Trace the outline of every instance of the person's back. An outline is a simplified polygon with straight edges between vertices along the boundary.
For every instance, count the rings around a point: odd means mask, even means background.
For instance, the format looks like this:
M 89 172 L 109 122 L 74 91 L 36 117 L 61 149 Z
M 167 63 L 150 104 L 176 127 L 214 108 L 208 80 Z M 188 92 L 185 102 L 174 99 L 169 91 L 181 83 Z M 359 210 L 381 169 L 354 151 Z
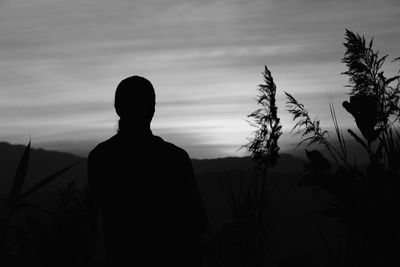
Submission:
M 91 187 L 94 192 L 103 215 L 103 221 L 107 259 L 108 264 L 114 266 L 122 265 L 127 266 L 140 261 L 140 266 L 154 266 L 171 264 L 175 266 L 196 266 L 200 261 L 200 236 L 206 229 L 208 221 L 194 176 L 190 159 L 185 151 L 153 135 L 148 127 L 141 128 L 129 127 L 125 124 L 115 136 L 100 144 L 90 153 L 88 161 L 88 176 Z M 121 119 L 126 119 L 120 114 Z

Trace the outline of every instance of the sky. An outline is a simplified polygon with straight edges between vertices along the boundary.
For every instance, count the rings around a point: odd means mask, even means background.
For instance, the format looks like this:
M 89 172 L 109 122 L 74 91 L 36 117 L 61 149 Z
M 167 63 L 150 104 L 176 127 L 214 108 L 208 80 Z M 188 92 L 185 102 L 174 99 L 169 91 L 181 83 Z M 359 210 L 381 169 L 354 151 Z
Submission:
M 0 141 L 27 144 L 30 135 L 34 147 L 65 151 L 85 156 L 96 144 L 115 134 L 117 118 L 113 106 L 114 89 L 122 79 L 132 75 L 140 75 L 149 79 L 155 88 L 157 97 L 156 113 L 152 125 L 153 133 L 185 149 L 192 158 L 210 158 L 245 155 L 247 150 L 238 148 L 247 143 L 254 130 L 247 121 L 247 117 L 256 107 L 257 85 L 263 82 L 261 73 L 266 65 L 271 70 L 277 86 L 278 111 L 284 131 L 280 144 L 282 151 L 290 151 L 299 138 L 289 133 L 294 124 L 285 107 L 284 91 L 289 92 L 308 108 L 312 117 L 317 117 L 326 129 L 332 127 L 328 104 L 329 98 L 333 99 L 341 127 L 351 127 L 354 123 L 350 115 L 344 112 L 341 103 L 348 98 L 347 78 L 340 73 L 346 70 L 341 60 L 345 51 L 343 47 L 345 28 L 360 33 L 368 38 L 375 37 L 375 47 L 392 58 L 400 56 L 400 0 L 223 0 L 153 0 L 143 1 L 121 0 L 0 0 Z M 394 72 L 394 67 L 388 67 L 387 72 Z

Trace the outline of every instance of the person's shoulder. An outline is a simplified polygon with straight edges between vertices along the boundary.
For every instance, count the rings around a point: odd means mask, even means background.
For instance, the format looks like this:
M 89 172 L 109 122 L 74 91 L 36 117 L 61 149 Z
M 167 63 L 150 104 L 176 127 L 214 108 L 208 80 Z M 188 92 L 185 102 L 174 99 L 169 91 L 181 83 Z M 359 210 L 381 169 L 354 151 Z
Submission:
M 161 138 L 157 136 L 155 136 L 156 139 L 160 146 L 162 146 L 162 150 L 171 155 L 172 154 L 181 157 L 185 158 L 189 158 L 189 156 L 187 152 L 182 148 L 174 144 L 164 140 Z
M 106 153 L 115 146 L 116 140 L 116 135 L 115 135 L 110 138 L 96 145 L 89 153 L 88 157 L 91 158 L 96 157 L 102 154 Z

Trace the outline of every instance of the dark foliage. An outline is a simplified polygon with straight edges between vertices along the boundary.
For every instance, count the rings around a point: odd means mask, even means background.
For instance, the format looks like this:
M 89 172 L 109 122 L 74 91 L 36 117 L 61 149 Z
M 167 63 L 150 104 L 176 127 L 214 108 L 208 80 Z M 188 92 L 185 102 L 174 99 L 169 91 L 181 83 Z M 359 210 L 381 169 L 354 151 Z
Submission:
M 30 159 L 30 141 L 22 155 L 18 165 L 9 196 L 6 200 L 9 210 L 8 217 L 0 220 L 1 237 L 0 242 L 0 266 L 88 266 L 89 262 L 90 250 L 93 246 L 93 241 L 98 241 L 95 237 L 97 217 L 94 206 L 89 195 L 78 197 L 72 182 L 66 190 L 60 191 L 60 201 L 58 207 L 52 211 L 47 210 L 39 205 L 29 202 L 23 202 L 24 199 L 33 194 L 55 180 L 62 174 L 79 163 L 72 164 L 44 178 L 25 192 L 21 194 L 28 172 L 28 167 Z
M 355 266 L 382 266 L 387 265 L 391 262 L 399 262 L 394 251 L 399 248 L 399 244 L 398 213 L 400 203 L 398 195 L 400 174 L 394 162 L 399 162 L 399 101 L 400 93 L 399 88 L 400 76 L 386 77 L 381 69 L 387 57 L 379 57 L 379 53 L 372 48 L 373 40 L 367 43 L 364 37 L 347 30 L 345 43 L 346 51 L 343 61 L 349 69 L 344 74 L 349 76 L 350 101 L 343 102 L 343 106 L 354 118 L 361 137 L 352 129 L 346 130 L 369 156 L 369 163 L 365 170 L 356 165 L 352 165 L 348 163 L 346 143 L 338 124 L 332 102 L 330 109 L 336 132 L 339 141 L 340 149 L 336 149 L 326 138 L 326 132 L 319 129 L 319 121 L 312 121 L 303 105 L 287 93 L 289 110 L 297 122 L 295 126 L 302 137 L 300 144 L 304 142 L 321 144 L 326 147 L 337 164 L 338 169 L 332 169 L 328 161 L 320 151 L 314 150 L 305 152 L 309 162 L 305 164 L 305 170 L 300 181 L 300 185 L 311 186 L 319 186 L 332 194 L 340 202 L 320 214 L 322 216 L 335 217 L 347 226 L 350 231 L 346 256 L 342 259 L 332 258 L 332 262 L 336 265 Z M 323 242 L 327 251 L 331 250 L 327 242 Z

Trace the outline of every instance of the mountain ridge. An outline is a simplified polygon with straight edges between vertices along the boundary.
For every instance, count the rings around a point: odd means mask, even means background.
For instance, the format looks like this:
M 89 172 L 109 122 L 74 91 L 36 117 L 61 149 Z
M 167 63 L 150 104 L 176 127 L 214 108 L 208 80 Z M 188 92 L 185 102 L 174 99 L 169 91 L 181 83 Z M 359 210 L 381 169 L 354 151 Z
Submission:
M 31 148 L 30 158 L 28 168 L 26 180 L 22 190 L 23 192 L 45 177 L 72 163 L 79 162 L 79 164 L 60 176 L 56 180 L 40 189 L 40 190 L 28 198 L 27 201 L 32 201 L 48 207 L 50 209 L 56 200 L 60 190 L 67 188 L 70 183 L 74 183 L 77 188 L 81 191 L 87 185 L 86 172 L 86 163 L 87 159 L 67 152 L 55 151 L 35 148 Z M 226 221 L 228 217 L 229 205 L 226 201 L 224 192 L 221 186 L 222 177 L 230 177 L 234 184 L 240 179 L 248 177 L 252 178 L 255 174 L 254 164 L 250 157 L 225 157 L 227 158 L 205 159 L 191 159 L 197 182 L 205 203 L 208 208 L 211 217 L 217 218 L 216 221 Z M 17 166 L 26 146 L 18 144 L 16 145 L 5 142 L 0 142 L 0 211 L 5 208 L 3 199 L 7 196 L 10 190 Z M 303 161 L 289 154 L 281 154 L 278 160 L 276 167 L 270 170 L 270 175 L 282 177 L 295 177 L 294 174 L 302 170 Z

